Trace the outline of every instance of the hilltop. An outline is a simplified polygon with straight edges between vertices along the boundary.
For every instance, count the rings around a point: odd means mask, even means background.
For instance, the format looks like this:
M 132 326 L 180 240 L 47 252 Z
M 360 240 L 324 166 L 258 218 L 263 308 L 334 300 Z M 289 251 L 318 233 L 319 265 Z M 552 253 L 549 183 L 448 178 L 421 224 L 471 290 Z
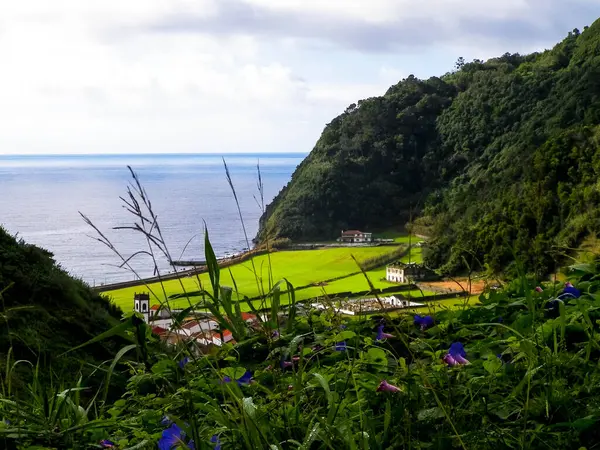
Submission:
M 97 336 L 118 324 L 122 314 L 119 308 L 110 303 L 107 299 L 94 292 L 84 283 L 71 277 L 55 263 L 50 252 L 16 239 L 0 227 L 0 299 L 2 303 L 1 319 L 3 323 L 0 332 L 0 370 L 4 375 L 9 355 L 12 362 L 22 360 L 30 361 L 34 365 L 39 364 L 44 373 L 51 368 L 54 374 L 66 380 L 78 378 L 79 374 L 89 375 L 100 362 L 113 358 L 122 342 L 110 341 L 91 345 L 80 351 L 61 356 L 65 352 Z M 27 379 L 32 371 L 29 365 L 19 364 L 15 380 Z
M 454 72 L 424 80 L 411 76 L 390 87 L 383 96 L 365 99 L 351 105 L 327 125 L 309 156 L 300 164 L 290 180 L 262 215 L 258 240 L 286 237 L 294 240 L 331 239 L 347 228 L 375 229 L 403 225 L 416 216 L 415 229 L 431 237 L 424 256 L 428 265 L 457 272 L 467 264 L 497 271 L 505 268 L 517 257 L 533 272 L 542 274 L 554 269 L 560 255 L 600 229 L 600 190 L 596 180 L 600 169 L 598 146 L 600 114 L 600 20 L 581 32 L 574 30 L 551 50 L 529 55 L 507 54 L 486 61 L 458 59 Z

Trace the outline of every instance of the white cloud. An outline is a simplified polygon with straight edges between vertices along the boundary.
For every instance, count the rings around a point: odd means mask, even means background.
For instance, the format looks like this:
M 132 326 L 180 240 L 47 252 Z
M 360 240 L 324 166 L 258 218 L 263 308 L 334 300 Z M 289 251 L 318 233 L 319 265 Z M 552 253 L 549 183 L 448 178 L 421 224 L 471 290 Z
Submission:
M 403 67 L 401 55 L 391 52 L 378 57 L 377 63 L 365 62 L 361 51 L 339 52 L 327 44 L 336 40 L 327 34 L 346 19 L 374 26 L 412 19 L 433 21 L 455 34 L 462 18 L 506 19 L 512 15 L 525 15 L 539 4 L 521 0 L 488 3 L 466 0 L 430 1 L 388 0 L 248 0 L 229 25 L 250 21 L 263 10 L 280 14 L 277 33 L 267 34 L 244 27 L 241 33 L 191 29 L 157 33 L 150 26 L 171 17 L 191 17 L 211 22 L 214 30 L 218 29 L 223 5 L 234 5 L 237 0 L 8 0 L 0 5 L 0 153 L 123 152 L 167 151 L 309 151 L 325 123 L 351 103 L 361 98 L 382 94 L 389 86 L 420 67 Z M 332 27 L 302 35 L 292 30 L 285 21 L 300 14 L 321 18 Z M 354 69 L 342 69 L 341 60 Z

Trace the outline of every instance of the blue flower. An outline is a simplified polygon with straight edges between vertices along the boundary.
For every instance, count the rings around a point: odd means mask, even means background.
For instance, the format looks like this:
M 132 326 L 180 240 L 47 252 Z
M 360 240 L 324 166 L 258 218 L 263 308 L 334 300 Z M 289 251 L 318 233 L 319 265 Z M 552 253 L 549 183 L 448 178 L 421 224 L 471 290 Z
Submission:
M 102 448 L 112 448 L 115 446 L 114 442 L 111 441 L 107 439 L 100 441 L 100 446 L 101 444 Z
M 251 382 L 252 378 L 252 372 L 250 371 L 246 371 L 241 377 L 236 380 L 237 383 L 240 387 L 244 384 L 248 384 Z M 223 382 L 228 383 L 232 381 L 231 377 L 227 376 L 223 377 Z
M 346 343 L 345 341 L 341 341 L 343 342 L 336 343 L 335 347 L 335 351 L 346 351 L 347 349 Z
M 210 442 L 216 444 L 214 448 L 214 450 L 221 450 L 221 443 L 219 438 L 216 434 L 211 437 Z
M 559 299 L 551 299 L 545 304 L 545 308 L 548 316 L 555 318 L 559 317 L 560 313 L 560 303 L 564 304 L 563 300 Z
M 565 288 L 563 289 L 563 293 L 558 297 L 560 298 L 578 298 L 581 296 L 581 292 L 576 288 L 570 282 L 566 282 L 568 283 L 565 283 Z
M 347 328 L 347 326 L 343 324 L 339 326 L 340 330 L 341 328 L 342 330 Z
M 185 432 L 179 428 L 176 424 L 173 423 L 170 428 L 163 431 L 162 436 L 158 443 L 159 450 L 171 450 L 175 448 L 182 448 L 183 445 L 190 449 L 194 450 L 194 445 L 193 441 L 185 442 Z
M 434 319 L 430 316 L 429 315 L 422 317 L 419 315 L 415 315 L 414 318 L 414 324 L 420 326 L 422 331 L 434 325 Z
M 386 333 L 383 331 L 384 327 L 383 323 L 378 326 L 378 330 L 376 339 L 377 341 L 389 338 L 393 338 L 394 337 L 392 334 Z
M 279 331 L 278 330 L 274 330 L 272 333 L 272 337 L 274 338 L 278 338 L 280 335 Z
M 178 363 L 180 368 L 183 369 L 185 365 L 189 363 L 190 362 L 190 358 L 189 357 L 185 357 Z
M 469 364 L 469 362 L 466 358 L 466 353 L 463 346 L 459 341 L 452 343 L 448 352 L 443 359 L 447 364 L 452 366 Z

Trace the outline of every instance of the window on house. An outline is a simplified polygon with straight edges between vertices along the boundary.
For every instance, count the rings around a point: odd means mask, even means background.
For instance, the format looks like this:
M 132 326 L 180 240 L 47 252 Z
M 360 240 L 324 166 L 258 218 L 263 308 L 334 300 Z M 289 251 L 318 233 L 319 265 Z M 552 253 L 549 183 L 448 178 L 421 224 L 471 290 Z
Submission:
M 147 310 L 147 306 L 144 302 L 144 304 L 142 304 L 142 312 L 146 312 Z

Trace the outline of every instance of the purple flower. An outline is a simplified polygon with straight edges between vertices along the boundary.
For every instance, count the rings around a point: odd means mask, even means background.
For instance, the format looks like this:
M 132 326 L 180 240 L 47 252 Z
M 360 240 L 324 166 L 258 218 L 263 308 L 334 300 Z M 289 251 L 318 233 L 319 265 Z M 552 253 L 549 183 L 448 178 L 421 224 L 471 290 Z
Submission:
M 172 450 L 175 446 L 175 448 L 179 448 L 182 444 L 186 446 L 190 449 L 194 450 L 194 445 L 193 441 L 185 442 L 185 432 L 179 428 L 176 424 L 173 423 L 170 428 L 163 431 L 162 436 L 158 443 L 159 450 Z
M 382 380 L 376 390 L 378 392 L 401 392 L 400 388 L 388 383 L 386 380 Z
M 101 444 L 102 448 L 112 448 L 115 446 L 114 442 L 111 441 L 107 439 L 100 441 L 100 446 Z
M 161 418 L 160 424 L 164 426 L 169 426 L 172 422 L 169 417 L 165 415 L 162 419 Z
M 335 347 L 335 351 L 339 351 L 339 352 L 348 350 L 347 349 L 346 343 L 345 341 L 341 341 L 343 342 L 336 343 Z
M 382 324 L 378 326 L 378 328 L 376 340 L 379 341 L 385 339 L 391 338 L 395 337 L 391 334 L 383 332 L 384 326 L 384 325 Z
M 252 372 L 250 371 L 246 371 L 241 377 L 236 380 L 237 383 L 240 387 L 244 384 L 250 384 L 252 380 Z M 223 383 L 228 383 L 232 381 L 231 377 L 227 376 L 226 375 L 223 379 Z
M 420 326 L 421 330 L 424 330 L 434 325 L 434 319 L 430 316 L 429 315 L 422 317 L 419 315 L 415 315 L 414 318 L 414 324 Z
M 278 338 L 280 335 L 279 331 L 278 330 L 274 330 L 272 333 L 272 337 L 274 338 Z
M 539 286 L 538 285 L 535 289 L 535 291 L 539 293 L 543 292 L 543 289 Z
M 246 384 L 250 384 L 250 383 L 252 379 L 252 372 L 250 371 L 246 371 L 245 374 L 240 377 L 237 381 L 238 385 Z
M 576 288 L 570 282 L 566 282 L 568 283 L 565 283 L 565 289 L 564 287 L 563 292 L 559 297 L 559 298 L 564 297 L 562 298 L 567 297 L 578 298 L 581 296 L 581 292 Z
M 211 437 L 210 442 L 216 444 L 214 448 L 214 450 L 221 450 L 221 443 L 219 438 L 216 434 Z
M 347 328 L 347 326 L 343 324 L 339 326 L 340 330 L 341 328 L 342 330 Z
M 190 362 L 190 358 L 189 357 L 185 357 L 178 363 L 180 368 L 183 369 L 185 365 L 189 363 Z
M 469 364 L 469 362 L 466 358 L 466 353 L 463 346 L 460 342 L 454 342 L 450 347 L 448 352 L 443 359 L 447 364 L 451 366 L 458 365 L 462 365 Z
M 285 369 L 293 366 L 293 363 L 289 361 L 284 361 L 282 360 L 280 365 L 282 369 Z

